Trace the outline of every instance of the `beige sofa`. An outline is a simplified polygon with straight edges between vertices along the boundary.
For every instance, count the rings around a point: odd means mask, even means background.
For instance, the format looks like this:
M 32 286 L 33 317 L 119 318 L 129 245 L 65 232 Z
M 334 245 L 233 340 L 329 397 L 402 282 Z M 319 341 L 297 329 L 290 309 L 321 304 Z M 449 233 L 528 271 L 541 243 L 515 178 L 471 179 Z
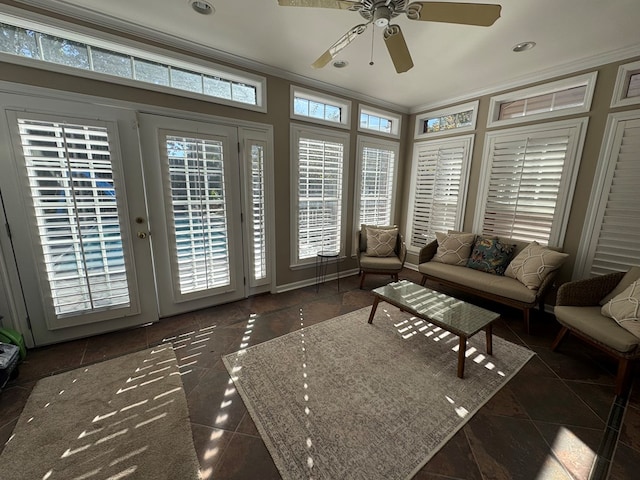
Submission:
M 422 276 L 421 284 L 425 285 L 427 280 L 470 294 L 522 310 L 526 331 L 530 332 L 530 310 L 537 305 L 543 310 L 545 296 L 552 286 L 558 270 L 553 271 L 545 276 L 538 289 L 531 289 L 515 278 L 480 271 L 464 266 L 454 265 L 433 261 L 438 249 L 438 241 L 434 240 L 421 249 L 419 256 L 419 264 L 418 269 Z M 512 257 L 516 257 L 529 243 L 501 237 L 496 237 L 504 243 L 516 245 Z

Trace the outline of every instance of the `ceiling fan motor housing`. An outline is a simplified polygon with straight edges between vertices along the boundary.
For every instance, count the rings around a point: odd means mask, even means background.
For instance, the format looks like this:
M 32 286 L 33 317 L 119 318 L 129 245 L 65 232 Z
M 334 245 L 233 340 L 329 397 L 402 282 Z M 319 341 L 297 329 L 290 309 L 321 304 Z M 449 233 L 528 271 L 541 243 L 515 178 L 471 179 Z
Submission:
M 389 24 L 391 19 L 396 17 L 405 10 L 406 0 L 364 0 L 361 6 L 358 10 L 361 16 L 368 21 L 373 21 L 374 24 L 379 27 L 385 27 Z

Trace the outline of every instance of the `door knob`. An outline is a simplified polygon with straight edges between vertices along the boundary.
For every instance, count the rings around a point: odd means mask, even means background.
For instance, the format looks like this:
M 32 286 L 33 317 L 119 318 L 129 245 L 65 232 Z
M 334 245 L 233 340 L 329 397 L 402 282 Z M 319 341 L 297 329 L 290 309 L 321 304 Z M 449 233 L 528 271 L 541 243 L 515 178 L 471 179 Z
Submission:
M 138 232 L 137 233 L 137 237 L 141 239 L 146 239 L 148 235 L 147 232 L 140 231 Z

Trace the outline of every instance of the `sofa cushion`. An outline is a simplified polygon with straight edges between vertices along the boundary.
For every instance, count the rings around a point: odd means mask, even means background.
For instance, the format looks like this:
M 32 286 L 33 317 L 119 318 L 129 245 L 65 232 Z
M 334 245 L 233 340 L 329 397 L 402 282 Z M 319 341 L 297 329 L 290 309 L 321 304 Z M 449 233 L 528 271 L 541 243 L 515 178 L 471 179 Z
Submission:
M 619 325 L 638 337 L 640 337 L 640 280 L 637 280 L 618 295 L 613 298 L 602 307 L 601 313 L 606 316 L 614 319 Z
M 475 240 L 472 250 L 466 265 L 468 267 L 477 270 L 497 275 L 503 275 L 512 257 L 515 248 L 515 244 L 505 244 L 496 237 L 495 238 L 478 236 Z
M 546 247 L 541 246 L 537 242 L 533 241 L 512 260 L 505 272 L 505 276 L 515 278 L 524 284 L 528 288 L 534 290 L 538 289 L 547 275 L 561 267 L 568 255 L 568 254 L 555 251 Z
M 612 319 L 601 314 L 601 306 L 595 306 L 585 307 L 581 306 L 554 306 L 554 314 L 560 323 L 578 331 L 602 344 L 622 353 L 629 353 L 636 349 L 640 344 L 640 339 L 620 326 Z
M 634 266 L 626 273 L 622 279 L 614 289 L 600 301 L 600 305 L 604 305 L 612 299 L 621 293 L 632 283 L 640 278 L 640 267 Z
M 366 231 L 367 242 L 366 255 L 376 257 L 384 257 L 395 256 L 395 247 L 397 242 L 398 230 L 397 228 L 390 229 L 388 228 L 378 228 L 367 226 Z
M 494 275 L 468 268 L 465 266 L 456 266 L 433 262 L 427 262 L 419 265 L 419 272 L 435 279 L 441 279 L 474 289 L 525 303 L 534 303 L 536 300 L 536 291 L 527 288 L 522 283 L 515 279 L 504 276 Z
M 438 243 L 437 251 L 432 260 L 436 262 L 452 265 L 466 265 L 473 243 L 475 236 L 473 233 L 450 233 L 446 234 L 441 232 L 436 232 L 436 236 Z

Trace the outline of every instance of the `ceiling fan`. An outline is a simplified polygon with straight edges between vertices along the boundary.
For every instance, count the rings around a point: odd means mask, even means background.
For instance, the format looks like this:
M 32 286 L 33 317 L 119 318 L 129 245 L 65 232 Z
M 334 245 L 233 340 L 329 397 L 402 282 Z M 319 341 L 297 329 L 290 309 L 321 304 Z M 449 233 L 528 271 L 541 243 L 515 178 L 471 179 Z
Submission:
M 315 68 L 322 68 L 358 36 L 363 33 L 371 23 L 384 29 L 383 37 L 391 58 L 398 73 L 406 72 L 414 65 L 402 32 L 399 25 L 391 24 L 392 19 L 403 13 L 411 20 L 453 23 L 480 26 L 491 26 L 500 16 L 501 6 L 496 4 L 486 4 L 447 2 L 418 1 L 410 3 L 406 0 L 278 0 L 279 6 L 309 7 L 339 9 L 358 12 L 367 22 L 357 25 L 351 29 L 337 41 L 311 65 Z

